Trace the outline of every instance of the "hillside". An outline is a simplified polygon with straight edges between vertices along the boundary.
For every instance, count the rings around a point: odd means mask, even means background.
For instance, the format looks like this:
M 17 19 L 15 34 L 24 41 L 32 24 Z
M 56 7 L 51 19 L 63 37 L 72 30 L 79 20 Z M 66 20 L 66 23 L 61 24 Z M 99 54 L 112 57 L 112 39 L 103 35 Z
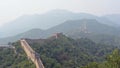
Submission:
M 26 38 L 37 39 L 45 36 L 44 35 L 43 32 L 44 34 L 44 30 L 38 29 L 32 29 L 23 33 L 21 33 L 15 36 L 12 36 L 4 38 L 0 38 L 0 44 L 6 44 L 10 42 L 14 42 L 22 38 Z
M 112 15 L 107 15 L 103 16 L 103 18 L 107 18 L 108 19 L 116 24 L 117 24 L 118 27 L 120 27 L 120 14 L 110 14 Z
M 115 49 L 112 53 L 113 54 L 108 55 L 105 61 L 100 63 L 95 62 L 91 63 L 90 63 L 87 65 L 80 68 L 120 68 L 120 59 L 119 61 L 120 55 L 120 50 L 119 49 Z
M 102 24 L 96 20 L 94 19 L 83 19 L 79 20 L 70 20 L 63 23 L 54 27 L 47 30 L 48 34 L 49 33 L 53 32 L 51 33 L 59 32 L 68 33 L 66 34 L 71 35 L 72 32 L 73 34 L 73 35 L 77 33 L 83 33 L 98 34 L 104 34 L 113 35 L 117 35 L 118 36 L 120 32 L 119 33 L 120 30 L 114 27 L 106 25 L 107 24 Z
M 95 61 L 99 62 L 104 61 L 106 55 L 110 54 L 115 48 L 114 46 L 101 44 L 96 43 L 88 39 L 83 38 L 83 39 L 74 40 L 74 39 L 67 37 L 64 35 L 63 34 L 59 34 L 57 38 L 54 36 L 50 37 L 46 39 L 35 39 L 37 40 L 30 39 L 26 39 L 27 41 L 36 52 L 38 52 L 38 54 L 40 54 L 42 60 L 44 65 L 45 65 L 45 68 L 74 68 L 83 66 L 89 63 L 89 62 L 93 62 Z M 34 66 L 32 62 L 28 60 L 25 54 L 24 53 L 23 48 L 22 50 L 19 42 L 15 42 L 14 44 L 13 42 L 13 46 L 15 46 L 18 54 L 16 56 L 12 50 L 6 49 L 0 49 L 1 50 L 0 53 L 1 54 L 0 59 L 1 59 L 0 63 L 0 67 L 3 68 L 34 68 Z
M 98 34 L 100 36 L 105 35 L 114 36 L 119 37 L 120 33 L 120 30 L 117 28 L 111 26 L 107 26 L 109 25 L 99 23 L 97 20 L 93 19 L 82 19 L 80 20 L 70 20 L 56 26 L 46 30 L 37 29 L 33 29 L 23 33 L 19 34 L 15 36 L 3 38 L 0 39 L 0 43 L 3 44 L 7 44 L 9 42 L 15 42 L 15 41 L 20 39 L 21 38 L 28 38 L 35 39 L 42 38 L 46 38 L 55 33 L 61 33 L 61 32 L 71 37 L 76 39 L 77 38 L 81 38 L 85 37 L 90 38 L 90 39 L 96 37 L 96 39 Z
M 114 23 L 104 18 L 96 16 L 91 14 L 83 13 L 74 13 L 69 11 L 63 10 L 53 10 L 46 13 L 42 14 L 29 15 L 25 15 L 18 18 L 0 27 L 1 36 L 0 37 L 4 37 L 13 36 L 17 34 L 23 33 L 24 32 L 35 28 L 44 29 L 48 29 L 55 26 L 65 22 L 65 21 L 72 20 L 88 19 L 95 19 L 101 23 L 109 25 L 114 25 Z

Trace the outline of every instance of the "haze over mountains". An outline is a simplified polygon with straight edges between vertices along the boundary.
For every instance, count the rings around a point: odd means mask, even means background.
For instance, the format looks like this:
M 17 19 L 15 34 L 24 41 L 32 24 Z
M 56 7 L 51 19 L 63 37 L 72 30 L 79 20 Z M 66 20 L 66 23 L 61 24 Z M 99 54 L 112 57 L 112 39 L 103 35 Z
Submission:
M 34 28 L 47 29 L 57 25 L 66 22 L 64 21 L 73 20 L 78 20 L 86 18 L 87 19 L 95 19 L 101 23 L 111 25 L 118 26 L 115 24 L 120 24 L 117 22 L 118 23 L 114 23 L 114 21 L 110 21 L 112 19 L 110 18 L 110 20 L 107 18 L 111 17 L 112 16 L 109 16 L 105 17 L 107 16 L 100 17 L 93 15 L 85 13 L 74 13 L 69 11 L 63 10 L 54 10 L 52 11 L 51 11 L 47 13 L 40 15 L 39 14 L 33 15 L 28 15 L 22 16 L 11 22 L 1 27 L 0 26 L 1 37 L 4 37 L 13 36 L 20 33 L 27 31 Z
M 4 44 L 9 42 L 13 42 L 18 40 L 22 38 L 27 38 L 36 39 L 49 37 L 49 36 L 54 34 L 55 33 L 62 32 L 67 35 L 73 38 L 81 38 L 86 37 L 91 39 L 97 41 L 103 40 L 108 42 L 109 40 L 113 40 L 117 38 L 118 39 L 120 40 L 120 38 L 116 37 L 112 37 L 115 36 L 119 36 L 120 32 L 119 30 L 113 27 L 105 25 L 100 23 L 95 20 L 91 19 L 83 19 L 81 20 L 73 20 L 67 21 L 59 25 L 54 27 L 47 30 L 33 29 L 29 31 L 22 33 L 19 34 L 15 36 L 4 38 L 0 39 L 0 43 Z M 117 40 L 119 42 L 114 42 L 116 43 L 120 42 Z M 86 25 L 86 26 L 83 25 L 87 24 Z M 111 36 L 108 36 L 109 35 Z
M 105 18 L 106 18 L 113 22 L 119 26 L 120 26 L 120 14 L 112 14 L 110 15 L 106 15 L 102 17 Z
M 5 68 L 14 68 L 18 67 L 29 68 L 35 68 L 35 66 L 30 62 L 28 63 L 26 56 L 22 50 L 24 50 L 20 47 L 20 43 L 19 40 L 22 38 L 26 39 L 27 41 L 35 51 L 39 54 L 40 54 L 42 60 L 46 68 L 71 68 L 80 67 L 85 65 L 91 62 L 98 62 L 105 61 L 105 56 L 111 53 L 114 49 L 119 48 L 120 48 L 120 34 L 119 25 L 120 27 L 119 21 L 119 17 L 115 15 L 112 17 L 109 15 L 100 17 L 89 14 L 83 13 L 74 13 L 67 11 L 52 11 L 42 15 L 40 15 L 22 16 L 14 21 L 0 28 L 1 32 L 5 35 L 0 35 L 2 36 L 0 39 L 0 44 L 10 44 L 14 46 L 17 53 L 17 55 L 13 55 L 13 50 L 4 48 L 1 48 L 0 55 L 1 53 L 0 59 L 1 57 L 0 67 Z M 119 52 L 115 53 L 118 57 L 118 53 Z
M 0 44 L 1 43 L 6 43 L 15 41 L 21 38 L 30 38 L 32 39 L 45 38 L 53 34 L 53 33 L 62 32 L 65 34 L 75 38 L 86 37 L 90 36 L 89 37 L 102 34 L 106 35 L 110 35 L 119 36 L 120 32 L 119 27 L 118 29 L 119 23 L 119 17 L 120 15 L 114 15 L 101 16 L 101 17 L 85 13 L 74 13 L 69 11 L 63 10 L 54 10 L 45 14 L 39 15 L 32 15 L 22 16 L 11 22 L 12 23 L 7 24 L 0 28 L 1 34 Z M 42 30 L 43 29 L 45 30 Z

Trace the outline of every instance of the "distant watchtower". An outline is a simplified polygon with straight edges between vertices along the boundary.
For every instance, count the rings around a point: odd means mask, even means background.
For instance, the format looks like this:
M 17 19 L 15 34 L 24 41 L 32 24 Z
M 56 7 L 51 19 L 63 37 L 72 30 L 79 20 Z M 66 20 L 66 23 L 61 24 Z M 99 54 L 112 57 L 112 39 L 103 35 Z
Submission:
M 62 35 L 64 34 L 62 33 L 56 33 L 52 36 L 56 38 L 56 39 Z

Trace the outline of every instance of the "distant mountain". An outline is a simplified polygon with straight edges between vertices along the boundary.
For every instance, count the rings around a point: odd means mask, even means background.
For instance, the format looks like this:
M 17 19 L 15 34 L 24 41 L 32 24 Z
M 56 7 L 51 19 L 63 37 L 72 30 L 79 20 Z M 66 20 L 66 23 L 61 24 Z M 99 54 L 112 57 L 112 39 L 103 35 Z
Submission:
M 70 20 L 56 26 L 46 30 L 34 29 L 31 30 L 17 35 L 12 37 L 4 38 L 0 39 L 0 43 L 6 43 L 15 41 L 20 39 L 21 38 L 29 38 L 33 39 L 44 38 L 48 37 L 53 34 L 56 33 L 63 33 L 73 38 L 77 38 L 88 37 L 88 38 L 98 35 L 108 35 L 119 36 L 120 34 L 120 30 L 114 27 L 106 25 L 107 24 L 102 24 L 97 21 L 98 20 L 90 19 L 84 19 L 80 20 Z
M 120 14 L 113 14 L 109 15 L 103 16 L 103 18 L 107 18 L 108 19 L 116 24 L 116 26 L 119 26 L 120 28 Z
M 53 33 L 57 32 L 61 32 L 65 33 L 69 35 L 73 34 L 74 35 L 79 33 L 79 34 L 83 33 L 90 34 L 104 34 L 113 35 L 117 35 L 117 37 L 120 33 L 120 30 L 116 28 L 105 24 L 101 24 L 101 23 L 94 19 L 83 19 L 81 20 L 70 20 L 63 23 L 54 27 L 47 30 L 47 32 L 52 34 Z
M 6 44 L 10 42 L 14 42 L 22 38 L 28 38 L 35 39 L 43 37 L 42 38 L 44 37 L 44 34 L 41 34 L 45 32 L 44 31 L 40 29 L 33 29 L 28 31 L 27 31 L 14 36 L 7 37 L 5 38 L 1 38 L 0 40 L 0 44 Z
M 22 16 L 11 22 L 10 22 L 7 24 L 1 27 L 0 28 L 1 35 L 0 37 L 4 37 L 13 36 L 17 34 L 22 33 L 31 29 L 37 28 L 42 29 L 40 28 L 44 29 L 48 29 L 52 27 L 62 23 L 69 20 L 73 20 L 88 19 L 95 19 L 101 23 L 108 24 L 108 25 L 112 25 L 114 24 L 110 21 L 106 19 L 93 15 L 85 13 L 74 13 L 69 11 L 63 10 L 55 10 L 48 12 L 44 14 L 39 15 L 41 14 L 29 15 Z

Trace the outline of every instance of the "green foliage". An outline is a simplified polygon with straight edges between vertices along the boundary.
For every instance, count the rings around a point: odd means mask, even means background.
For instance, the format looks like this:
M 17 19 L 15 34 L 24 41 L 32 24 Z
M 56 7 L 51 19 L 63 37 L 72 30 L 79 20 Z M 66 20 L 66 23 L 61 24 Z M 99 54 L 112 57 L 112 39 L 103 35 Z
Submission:
M 98 63 L 94 62 L 96 63 L 91 63 L 86 66 L 80 68 L 120 68 L 120 54 L 118 49 L 115 49 L 112 53 L 111 55 L 107 56 L 106 61 L 105 61 L 101 63 Z
M 45 67 L 46 68 L 80 68 L 80 67 L 85 65 L 91 62 L 95 62 L 95 61 L 99 62 L 104 60 L 105 55 L 108 55 L 115 47 L 107 45 L 94 43 L 94 42 L 88 39 L 79 39 L 75 40 L 67 37 L 63 35 L 59 36 L 61 37 L 56 38 L 58 39 L 52 37 L 47 39 L 43 39 L 33 40 L 27 39 L 27 41 L 35 51 L 39 54 L 40 54 L 40 57 Z M 13 50 L 9 49 L 0 49 L 1 50 L 0 53 L 0 68 L 35 68 L 35 66 L 31 61 L 27 59 L 26 55 L 21 47 L 19 42 L 15 42 L 14 44 L 13 42 L 13 46 L 15 46 L 18 54 L 14 54 Z M 92 63 L 87 66 L 87 68 L 90 66 L 90 67 L 97 68 L 98 64 L 99 63 Z M 111 59 L 110 61 L 112 61 Z M 101 66 L 103 66 L 102 64 Z

